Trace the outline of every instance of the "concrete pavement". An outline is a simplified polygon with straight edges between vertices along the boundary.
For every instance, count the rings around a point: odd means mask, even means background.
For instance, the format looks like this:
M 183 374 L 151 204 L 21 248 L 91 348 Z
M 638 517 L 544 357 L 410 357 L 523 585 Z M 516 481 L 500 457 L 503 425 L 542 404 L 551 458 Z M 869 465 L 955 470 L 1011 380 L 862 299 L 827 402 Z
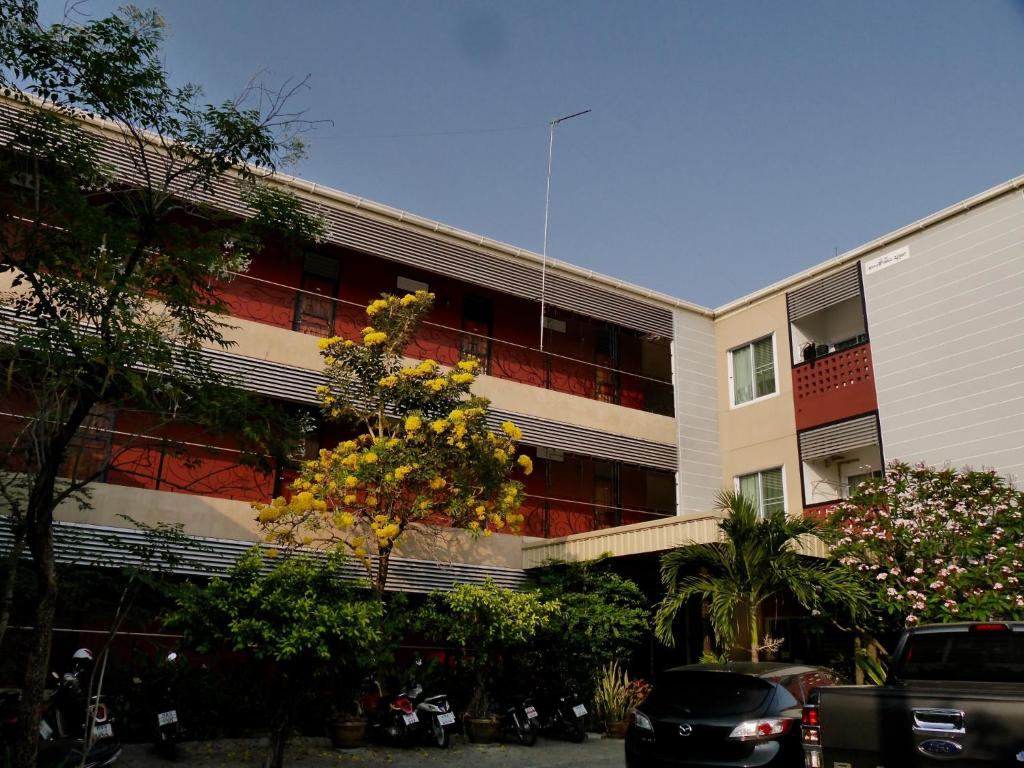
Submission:
M 357 768 L 571 768 L 620 768 L 624 765 L 623 741 L 593 737 L 580 745 L 556 740 L 540 739 L 534 747 L 524 747 L 517 744 L 473 745 L 458 739 L 447 749 L 421 747 L 405 750 L 374 746 L 350 750 L 333 750 L 326 738 L 298 737 L 290 743 L 286 761 L 287 768 L 337 768 L 342 765 Z M 177 765 L 204 768 L 259 768 L 263 757 L 265 741 L 260 739 L 227 739 L 218 741 L 185 743 L 181 745 Z M 156 754 L 147 745 L 127 745 L 118 764 L 119 768 L 170 768 L 173 764 Z

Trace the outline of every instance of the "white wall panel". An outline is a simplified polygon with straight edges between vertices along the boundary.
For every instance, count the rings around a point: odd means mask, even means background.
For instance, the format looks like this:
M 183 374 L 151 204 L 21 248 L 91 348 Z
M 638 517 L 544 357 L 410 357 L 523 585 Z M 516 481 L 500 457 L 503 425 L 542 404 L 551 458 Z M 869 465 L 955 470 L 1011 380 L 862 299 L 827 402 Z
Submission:
M 717 408 L 717 385 L 715 375 L 715 344 L 713 322 L 707 317 L 683 311 L 676 311 L 674 319 L 673 368 L 679 456 L 678 495 L 678 514 L 708 513 L 713 509 L 714 496 L 721 488 L 721 468 Z
M 906 246 L 910 256 L 863 278 L 885 458 L 940 465 L 992 467 L 1020 482 L 1024 481 L 1024 193 L 1016 190 L 863 257 L 865 261 Z

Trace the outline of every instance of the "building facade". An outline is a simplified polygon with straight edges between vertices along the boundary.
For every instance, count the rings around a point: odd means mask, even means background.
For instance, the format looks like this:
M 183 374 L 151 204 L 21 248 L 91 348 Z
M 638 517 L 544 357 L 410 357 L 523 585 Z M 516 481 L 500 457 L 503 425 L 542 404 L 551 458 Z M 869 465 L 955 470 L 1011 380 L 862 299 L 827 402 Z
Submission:
M 819 514 L 890 460 L 990 467 L 1020 479 L 1024 465 L 1024 176 L 718 309 L 702 307 L 487 239 L 295 178 L 276 176 L 272 181 L 293 192 L 326 222 L 326 241 L 301 253 L 267 250 L 221 287 L 230 309 L 232 349 L 207 349 L 212 363 L 242 386 L 296 408 L 315 410 L 314 390 L 322 379 L 317 339 L 335 335 L 357 337 L 366 304 L 381 294 L 428 289 L 436 295 L 435 308 L 406 355 L 450 364 L 470 353 L 484 365 L 474 391 L 491 399 L 496 421 L 512 420 L 523 429 L 524 450 L 536 467 L 527 482 L 524 527 L 519 533 L 474 540 L 458 531 L 403 543 L 395 570 L 396 588 L 420 591 L 489 575 L 511 585 L 523 582 L 525 571 L 551 558 L 650 555 L 686 541 L 711 541 L 717 536 L 714 497 L 723 486 L 747 493 L 764 509 L 781 508 L 792 514 Z M 260 537 L 249 502 L 268 499 L 288 485 L 284 470 L 263 473 L 239 464 L 232 442 L 174 434 L 188 446 L 185 452 L 167 450 L 170 436 L 124 413 L 96 413 L 83 431 L 65 471 L 78 475 L 116 455 L 85 510 L 69 505 L 59 515 L 68 531 L 133 534 L 119 514 L 147 522 L 181 523 L 188 534 L 213 542 L 212 571 Z M 244 216 L 237 187 L 225 178 L 202 202 Z M 319 424 L 306 443 L 308 452 L 334 445 L 341 437 L 330 423 Z M 120 163 L 113 140 L 108 161 Z

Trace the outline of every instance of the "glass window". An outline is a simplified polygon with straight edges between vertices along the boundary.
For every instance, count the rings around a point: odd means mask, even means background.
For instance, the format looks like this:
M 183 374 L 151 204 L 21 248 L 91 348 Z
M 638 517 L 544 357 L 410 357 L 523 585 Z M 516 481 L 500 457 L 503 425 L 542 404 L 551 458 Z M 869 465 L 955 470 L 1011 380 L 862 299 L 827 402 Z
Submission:
M 731 351 L 731 369 L 733 406 L 776 393 L 776 383 L 773 342 L 773 336 L 768 336 Z
M 764 516 L 773 512 L 785 510 L 785 503 L 782 473 L 783 468 L 779 467 L 737 477 L 738 492 L 742 495 L 754 501 L 760 515 Z

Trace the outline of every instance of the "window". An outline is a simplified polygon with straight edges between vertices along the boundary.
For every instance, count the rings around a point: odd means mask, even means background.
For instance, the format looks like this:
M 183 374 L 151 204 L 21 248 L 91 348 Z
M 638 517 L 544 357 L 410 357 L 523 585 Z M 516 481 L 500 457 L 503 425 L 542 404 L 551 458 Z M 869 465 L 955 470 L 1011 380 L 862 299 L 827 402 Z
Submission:
M 737 477 L 737 489 L 740 494 L 754 501 L 760 515 L 764 516 L 775 511 L 785 510 L 782 468 L 780 467 Z
M 340 263 L 337 259 L 310 253 L 305 255 L 300 290 L 297 294 L 293 323 L 293 330 L 316 336 L 332 336 L 334 329 L 335 297 L 337 293 L 340 274 Z
M 595 392 L 595 398 L 601 401 L 618 404 L 619 400 L 619 371 L 617 370 L 619 361 L 619 341 L 617 329 L 613 327 L 600 327 L 596 329 L 595 342 Z
M 774 336 L 768 336 L 730 351 L 730 375 L 732 387 L 732 405 L 735 406 L 776 393 L 776 383 L 774 357 Z
M 479 362 L 483 373 L 490 373 L 493 327 L 493 310 L 492 303 L 489 299 L 470 295 L 464 298 L 463 306 L 461 346 L 460 352 L 463 357 L 475 357 Z
M 876 478 L 881 478 L 884 474 L 880 471 L 872 471 L 867 473 L 853 474 L 847 476 L 844 490 L 845 492 L 844 498 L 849 498 L 858 488 L 860 484 Z

